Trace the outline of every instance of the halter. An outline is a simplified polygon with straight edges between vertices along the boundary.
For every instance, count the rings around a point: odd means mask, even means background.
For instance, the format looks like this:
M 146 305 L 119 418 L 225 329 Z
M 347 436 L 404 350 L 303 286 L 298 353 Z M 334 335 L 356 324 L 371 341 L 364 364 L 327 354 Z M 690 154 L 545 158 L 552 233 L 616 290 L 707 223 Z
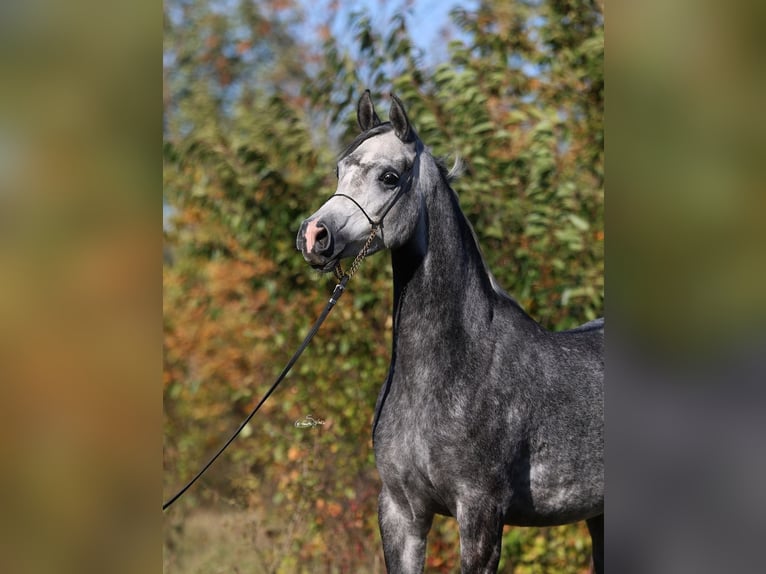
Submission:
M 418 139 L 416 139 L 416 154 L 406 179 L 400 186 L 397 192 L 388 204 L 386 204 L 380 216 L 377 220 L 373 220 L 361 204 L 352 197 L 346 194 L 336 192 L 328 198 L 328 201 L 335 197 L 339 197 L 347 199 L 353 203 L 361 212 L 371 225 L 371 231 L 364 245 L 352 263 L 348 273 L 344 274 L 340 261 L 335 265 L 334 272 L 339 281 L 346 274 L 350 278 L 356 271 L 361 261 L 367 254 L 377 233 L 378 229 L 384 229 L 383 220 L 389 212 L 403 195 L 411 189 L 413 182 L 413 177 L 416 167 L 419 167 L 420 156 L 424 148 L 423 143 Z

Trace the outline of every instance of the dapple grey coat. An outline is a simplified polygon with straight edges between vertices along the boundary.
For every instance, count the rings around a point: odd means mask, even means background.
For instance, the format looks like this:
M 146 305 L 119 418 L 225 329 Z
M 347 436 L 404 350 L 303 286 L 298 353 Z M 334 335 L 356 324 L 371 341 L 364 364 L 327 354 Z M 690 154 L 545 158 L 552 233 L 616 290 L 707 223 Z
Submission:
M 394 95 L 389 122 L 381 123 L 366 91 L 357 108 L 362 131 L 338 162 L 338 193 L 303 223 L 296 242 L 308 262 L 317 269 L 330 270 L 340 258 L 354 256 L 369 235 L 371 222 L 383 224 L 370 250 L 391 249 L 394 280 L 393 348 L 389 373 L 378 398 L 373 426 L 376 460 L 383 487 L 379 501 L 379 520 L 387 568 L 390 573 L 423 572 L 427 536 L 435 513 L 456 517 L 459 524 L 462 573 L 497 572 L 503 525 L 554 525 L 586 519 L 592 536 L 595 572 L 603 573 L 603 354 L 604 322 L 600 319 L 566 332 L 548 332 L 529 317 L 514 300 L 501 290 L 486 266 L 471 227 L 460 208 L 444 169 L 427 151 L 410 124 L 402 104 Z

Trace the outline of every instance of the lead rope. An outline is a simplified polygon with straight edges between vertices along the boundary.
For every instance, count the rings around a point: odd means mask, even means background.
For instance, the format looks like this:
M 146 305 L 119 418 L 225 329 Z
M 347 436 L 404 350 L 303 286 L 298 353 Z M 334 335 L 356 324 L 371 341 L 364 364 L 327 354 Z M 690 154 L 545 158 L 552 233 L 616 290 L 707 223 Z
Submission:
M 301 344 L 287 363 L 277 378 L 259 402 L 231 436 L 192 479 L 162 506 L 163 512 L 169 507 L 189 489 L 215 461 L 235 439 L 278 386 L 287 375 L 319 329 L 322 324 L 342 295 L 348 282 L 358 269 L 369 250 L 380 226 L 373 223 L 370 235 L 350 266 L 348 273 L 344 273 L 339 261 L 334 270 L 339 282 L 335 287 L 327 304 L 322 312 L 309 331 Z

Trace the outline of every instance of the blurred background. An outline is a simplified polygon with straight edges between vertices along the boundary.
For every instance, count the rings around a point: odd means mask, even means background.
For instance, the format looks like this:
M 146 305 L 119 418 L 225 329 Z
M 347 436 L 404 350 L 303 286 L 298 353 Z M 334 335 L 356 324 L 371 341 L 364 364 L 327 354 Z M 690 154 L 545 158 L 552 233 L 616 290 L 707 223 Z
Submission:
M 377 483 L 369 440 L 373 404 L 388 361 L 391 296 L 387 255 L 367 259 L 344 298 L 294 372 L 234 446 L 168 514 L 159 505 L 189 478 L 240 420 L 283 364 L 328 295 L 332 281 L 309 270 L 292 247 L 298 223 L 332 192 L 335 155 L 355 132 L 353 107 L 362 90 L 369 87 L 385 120 L 390 90 L 402 97 L 419 132 L 437 155 L 464 158 L 468 172 L 454 184 L 497 278 L 540 323 L 557 330 L 606 312 L 610 325 L 607 341 L 607 561 L 612 572 L 760 572 L 766 460 L 763 456 L 766 292 L 765 161 L 763 2 L 686 0 L 610 3 L 606 19 L 600 3 L 531 0 L 520 2 L 196 2 L 7 0 L 0 9 L 0 570 L 4 572 L 374 572 L 383 569 L 373 507 Z M 583 528 L 507 530 L 502 572 L 586 571 L 588 550 Z M 435 523 L 428 571 L 456 571 L 457 536 L 451 520 Z M 608 180 L 608 298 L 604 304 L 604 186 Z M 326 424 L 298 430 L 293 421 L 310 413 Z
M 334 279 L 312 272 L 294 247 L 299 223 L 335 191 L 335 157 L 358 132 L 355 113 L 358 98 L 367 87 L 385 120 L 392 91 L 404 101 L 417 131 L 436 156 L 464 159 L 468 171 L 454 186 L 499 282 L 549 329 L 564 329 L 601 315 L 603 310 L 603 6 L 590 2 L 408 2 L 166 1 L 164 13 L 164 320 L 164 490 L 169 496 L 183 484 L 255 405 L 295 349 L 325 303 Z M 221 568 L 255 572 L 384 572 L 377 520 L 378 480 L 371 443 L 371 423 L 376 398 L 387 372 L 391 344 L 392 278 L 388 253 L 368 259 L 343 300 L 288 379 L 225 455 L 165 516 L 165 572 L 211 572 Z M 555 528 L 506 529 L 502 562 L 504 572 L 587 572 L 591 544 L 584 525 Z M 456 522 L 438 519 L 429 540 L 427 572 L 459 572 L 459 547 Z M 293 422 L 309 414 L 326 422 L 313 428 L 295 428 Z

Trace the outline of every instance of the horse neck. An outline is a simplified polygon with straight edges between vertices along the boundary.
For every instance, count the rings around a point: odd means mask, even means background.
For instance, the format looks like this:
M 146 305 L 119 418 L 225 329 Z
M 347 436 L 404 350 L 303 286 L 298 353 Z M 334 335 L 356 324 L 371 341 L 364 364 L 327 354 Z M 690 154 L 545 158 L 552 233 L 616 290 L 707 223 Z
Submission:
M 403 316 L 410 319 L 413 325 L 424 325 L 434 334 L 441 329 L 453 332 L 468 333 L 482 329 L 486 321 L 491 321 L 494 306 L 497 296 L 471 226 L 460 208 L 455 194 L 443 178 L 425 198 L 426 212 L 412 238 L 406 245 L 392 253 L 395 295 L 395 331 L 399 326 Z

